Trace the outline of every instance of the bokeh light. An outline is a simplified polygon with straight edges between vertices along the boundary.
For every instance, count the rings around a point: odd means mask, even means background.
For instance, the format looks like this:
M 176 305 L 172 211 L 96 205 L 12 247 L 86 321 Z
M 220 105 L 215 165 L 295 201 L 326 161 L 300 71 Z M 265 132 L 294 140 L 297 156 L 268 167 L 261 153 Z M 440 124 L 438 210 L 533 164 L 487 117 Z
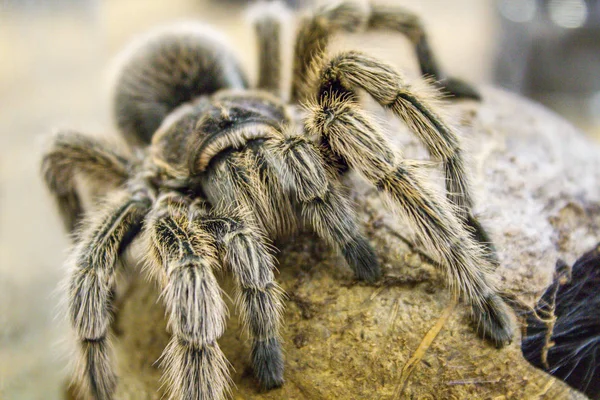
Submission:
M 498 5 L 500 13 L 506 18 L 511 21 L 519 23 L 524 23 L 532 20 L 534 17 L 537 9 L 536 0 L 501 0 Z
M 584 0 L 551 0 L 548 5 L 548 7 L 550 18 L 555 24 L 563 28 L 573 29 L 582 27 L 586 22 L 588 13 L 588 8 Z

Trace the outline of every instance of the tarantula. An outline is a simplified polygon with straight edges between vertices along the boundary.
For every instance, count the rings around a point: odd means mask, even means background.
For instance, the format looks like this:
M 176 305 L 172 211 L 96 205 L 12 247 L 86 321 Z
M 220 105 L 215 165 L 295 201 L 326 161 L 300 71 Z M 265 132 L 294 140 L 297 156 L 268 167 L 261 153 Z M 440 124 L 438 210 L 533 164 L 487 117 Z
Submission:
M 472 200 L 457 134 L 439 117 L 429 98 L 414 91 L 394 68 L 361 52 L 347 51 L 330 58 L 325 55 L 330 36 L 337 32 L 389 30 L 404 34 L 414 43 L 422 70 L 460 97 L 475 97 L 477 93 L 459 81 L 442 79 L 418 18 L 401 8 L 345 1 L 322 7 L 300 20 L 295 38 L 291 100 L 284 100 L 281 66 L 285 11 L 277 2 L 263 5 L 254 22 L 260 49 L 258 87 L 250 88 L 242 69 L 225 42 L 201 26 L 161 31 L 130 50 L 116 82 L 115 107 L 117 123 L 132 151 L 123 152 L 101 140 L 74 132 L 58 132 L 42 161 L 43 176 L 74 239 L 68 285 L 70 319 L 80 345 L 79 379 L 96 399 L 112 398 L 117 381 L 109 356 L 109 334 L 119 257 L 138 234 L 147 243 L 146 260 L 151 275 L 159 282 L 173 338 L 163 354 L 164 379 L 172 398 L 219 399 L 227 393 L 230 381 L 227 362 L 217 342 L 225 328 L 226 308 L 213 272 L 223 266 L 234 276 L 238 289 L 237 304 L 251 339 L 251 362 L 260 385 L 268 389 L 282 385 L 284 364 L 279 336 L 282 313 L 282 292 L 274 279 L 274 259 L 268 242 L 307 226 L 341 253 L 359 280 L 374 281 L 381 275 L 376 254 L 360 230 L 350 203 L 341 188 L 340 176 L 349 169 L 356 171 L 390 199 L 393 209 L 408 219 L 427 248 L 438 256 L 452 288 L 470 304 L 481 334 L 500 346 L 511 341 L 512 325 L 508 310 L 493 282 L 493 248 L 486 246 L 487 236 L 472 214 Z M 407 124 L 445 169 L 447 198 L 439 198 L 422 183 L 415 166 L 401 158 L 376 123 L 360 105 L 359 91 L 365 92 Z M 97 195 L 87 211 L 82 205 L 81 178 L 92 184 Z

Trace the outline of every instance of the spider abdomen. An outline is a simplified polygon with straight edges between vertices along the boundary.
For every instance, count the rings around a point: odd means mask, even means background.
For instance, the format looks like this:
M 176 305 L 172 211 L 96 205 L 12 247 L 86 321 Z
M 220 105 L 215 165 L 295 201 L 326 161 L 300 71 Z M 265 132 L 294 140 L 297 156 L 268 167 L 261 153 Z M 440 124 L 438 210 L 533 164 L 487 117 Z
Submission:
M 128 142 L 135 145 L 148 145 L 153 135 L 170 112 L 179 106 L 202 95 L 209 95 L 225 88 L 244 89 L 248 86 L 246 77 L 232 50 L 218 34 L 201 25 L 190 25 L 168 30 L 164 30 L 147 38 L 141 44 L 134 44 L 126 61 L 121 67 L 121 72 L 116 81 L 115 90 L 114 110 L 117 124 Z

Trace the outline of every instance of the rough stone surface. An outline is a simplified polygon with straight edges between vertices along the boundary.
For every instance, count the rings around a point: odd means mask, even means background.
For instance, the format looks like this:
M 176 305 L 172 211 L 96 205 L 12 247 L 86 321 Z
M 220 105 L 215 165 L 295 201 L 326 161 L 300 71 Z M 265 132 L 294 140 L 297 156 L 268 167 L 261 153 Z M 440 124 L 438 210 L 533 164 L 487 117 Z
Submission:
M 410 230 L 384 209 L 377 193 L 353 176 L 347 181 L 365 231 L 378 254 L 387 278 L 372 286 L 356 282 L 345 263 L 314 236 L 304 235 L 285 243 L 277 243 L 280 250 L 278 279 L 288 295 L 283 332 L 286 361 L 285 384 L 282 388 L 265 393 L 260 392 L 248 364 L 249 344 L 240 327 L 236 310 L 230 303 L 229 329 L 219 342 L 231 363 L 234 382 L 233 398 L 240 399 L 386 399 L 398 398 L 431 399 L 577 399 L 585 397 L 527 363 L 520 353 L 519 331 L 513 344 L 500 350 L 479 339 L 473 331 L 464 304 L 451 308 L 452 301 L 441 276 L 412 243 Z M 468 150 L 481 221 L 489 229 L 498 249 L 501 265 L 498 269 L 503 289 L 514 293 L 523 303 L 531 305 L 550 281 L 558 257 L 570 263 L 600 240 L 600 150 L 568 124 L 539 106 L 495 89 L 485 89 L 483 104 L 467 103 L 449 105 L 450 115 L 460 127 Z M 138 277 L 124 295 L 115 324 L 115 342 L 120 380 L 117 397 L 131 399 L 159 399 L 164 394 L 160 388 L 161 371 L 155 362 L 168 342 L 164 312 L 154 285 Z M 403 369 L 426 335 L 446 310 L 450 316 L 405 383 L 400 385 Z M 424 152 L 409 133 L 396 122 L 389 122 L 388 132 L 400 132 L 397 136 L 406 157 L 425 158 Z M 223 288 L 231 289 L 229 278 L 223 277 Z M 440 178 L 434 167 L 430 168 L 432 179 Z

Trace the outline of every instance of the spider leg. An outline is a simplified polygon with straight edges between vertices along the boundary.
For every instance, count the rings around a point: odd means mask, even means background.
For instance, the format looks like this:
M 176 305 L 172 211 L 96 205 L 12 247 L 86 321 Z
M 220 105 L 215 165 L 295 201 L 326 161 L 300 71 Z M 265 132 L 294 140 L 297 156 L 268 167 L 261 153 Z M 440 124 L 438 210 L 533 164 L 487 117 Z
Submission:
M 286 32 L 286 26 L 290 24 L 291 17 L 290 12 L 283 3 L 276 1 L 271 2 L 261 2 L 254 4 L 250 10 L 250 17 L 252 18 L 258 45 L 258 57 L 259 61 L 258 68 L 258 80 L 257 87 L 268 91 L 278 96 L 282 96 L 282 42 L 287 41 Z
M 95 181 L 109 183 L 115 186 L 122 184 L 127 179 L 130 162 L 126 156 L 121 154 L 106 143 L 98 139 L 75 132 L 67 131 L 58 133 L 52 137 L 49 147 L 43 155 L 41 167 L 43 177 L 47 186 L 56 200 L 65 227 L 69 232 L 73 232 L 81 218 L 83 213 L 80 196 L 76 187 L 75 175 L 80 174 Z
M 203 188 L 212 204 L 224 204 L 238 208 L 252 210 L 253 216 L 260 227 L 270 235 L 276 237 L 285 236 L 296 230 L 296 220 L 289 217 L 294 215 L 294 208 L 288 197 L 280 190 L 280 186 L 274 183 L 278 178 L 259 149 L 262 147 L 261 141 L 255 141 L 247 144 L 247 148 L 243 151 L 226 153 L 216 161 L 203 183 Z
M 165 193 L 160 195 L 149 217 L 147 228 L 149 239 L 148 263 L 153 276 L 157 278 L 163 289 L 162 297 L 167 309 L 169 327 L 174 335 L 162 355 L 162 364 L 165 368 L 164 379 L 170 390 L 170 399 L 222 399 L 230 386 L 227 361 L 217 342 L 225 330 L 226 306 L 222 298 L 220 289 L 212 270 L 219 267 L 216 248 L 212 237 L 208 232 L 194 228 L 189 218 L 189 205 L 184 197 L 176 193 Z
M 150 205 L 150 201 L 143 196 L 133 195 L 127 192 L 118 192 L 109 199 L 100 211 L 91 214 L 72 253 L 73 268 L 69 280 L 69 317 L 79 340 L 80 356 L 77 371 L 77 381 L 87 387 L 94 399 L 110 399 L 115 389 L 116 379 L 110 360 L 109 353 L 108 327 L 111 321 L 113 295 L 115 288 L 115 263 L 120 252 L 140 229 L 142 220 Z
M 295 195 L 300 205 L 304 219 L 313 227 L 317 234 L 331 245 L 338 248 L 358 278 L 372 282 L 380 278 L 380 270 L 378 261 L 374 251 L 369 243 L 360 232 L 355 215 L 347 199 L 340 193 L 340 189 L 335 181 L 330 178 L 323 165 L 323 159 L 318 149 L 308 140 L 301 136 L 289 136 L 281 140 L 270 140 L 268 146 L 272 155 L 272 162 L 279 168 L 282 183 Z
M 355 89 L 363 89 L 381 105 L 389 109 L 407 124 L 425 146 L 434 159 L 442 161 L 446 178 L 446 194 L 450 202 L 458 207 L 461 219 L 476 239 L 481 241 L 488 251 L 488 256 L 492 261 L 496 261 L 495 250 L 486 232 L 472 214 L 473 202 L 470 187 L 458 136 L 452 128 L 448 126 L 424 97 L 413 91 L 396 70 L 390 66 L 376 59 L 357 52 L 346 52 L 332 59 L 321 71 L 318 93 L 322 102 L 331 102 L 337 97 L 346 95 L 355 97 Z
M 224 209 L 216 212 L 209 212 L 202 207 L 195 207 L 193 220 L 200 228 L 212 233 L 217 241 L 218 249 L 224 264 L 231 270 L 239 290 L 236 303 L 240 310 L 242 319 L 252 341 L 251 363 L 258 380 L 263 388 L 270 389 L 281 386 L 283 382 L 284 364 L 279 335 L 283 307 L 281 299 L 283 293 L 274 280 L 274 260 L 258 227 L 251 222 L 251 218 L 243 213 Z
M 295 193 L 301 207 L 304 218 L 315 230 L 317 234 L 333 246 L 338 248 L 359 278 L 374 281 L 379 275 L 379 266 L 374 252 L 366 239 L 361 235 L 352 210 L 346 199 L 340 193 L 334 182 L 328 178 L 318 151 L 302 138 L 297 137 L 281 141 L 273 137 L 267 141 L 254 141 L 249 143 L 244 151 L 227 154 L 211 168 L 210 177 L 203 185 L 209 200 L 215 204 L 221 202 L 238 207 L 250 209 L 261 227 L 270 234 L 279 237 L 293 232 L 295 209 L 290 201 L 290 194 Z
M 418 16 L 410 11 L 399 6 L 387 4 L 371 4 L 371 12 L 368 24 L 368 28 L 374 30 L 394 31 L 402 34 L 410 40 L 415 49 L 421 71 L 424 76 L 431 77 L 438 82 L 444 91 L 457 98 L 468 98 L 480 101 L 481 97 L 477 90 L 465 82 L 459 79 L 445 76 L 440 68 L 435 56 L 431 49 L 427 35 L 422 22 Z
M 311 107 L 312 113 L 306 122 L 309 133 L 320 135 L 325 138 L 334 152 L 343 157 L 350 167 L 358 171 L 379 190 L 387 194 L 396 210 L 405 216 L 415 228 L 419 238 L 428 250 L 437 255 L 445 269 L 448 280 L 455 293 L 459 293 L 471 306 L 481 334 L 500 346 L 511 341 L 512 329 L 508 308 L 498 294 L 493 280 L 492 267 L 480 245 L 473 240 L 460 222 L 446 199 L 436 197 L 434 193 L 421 184 L 415 169 L 397 156 L 377 125 L 371 121 L 354 100 L 329 97 Z
M 446 78 L 440 68 L 430 47 L 424 27 L 418 16 L 400 6 L 375 4 L 367 1 L 356 1 L 342 0 L 318 8 L 313 15 L 306 17 L 301 21 L 296 40 L 294 60 L 292 90 L 292 99 L 302 101 L 310 94 L 303 89 L 309 79 L 313 63 L 323 58 L 325 54 L 331 37 L 338 32 L 390 31 L 400 33 L 408 38 L 414 46 L 422 74 L 432 78 L 442 86 L 445 90 L 455 97 L 480 99 L 478 92 L 469 85 L 457 79 Z

